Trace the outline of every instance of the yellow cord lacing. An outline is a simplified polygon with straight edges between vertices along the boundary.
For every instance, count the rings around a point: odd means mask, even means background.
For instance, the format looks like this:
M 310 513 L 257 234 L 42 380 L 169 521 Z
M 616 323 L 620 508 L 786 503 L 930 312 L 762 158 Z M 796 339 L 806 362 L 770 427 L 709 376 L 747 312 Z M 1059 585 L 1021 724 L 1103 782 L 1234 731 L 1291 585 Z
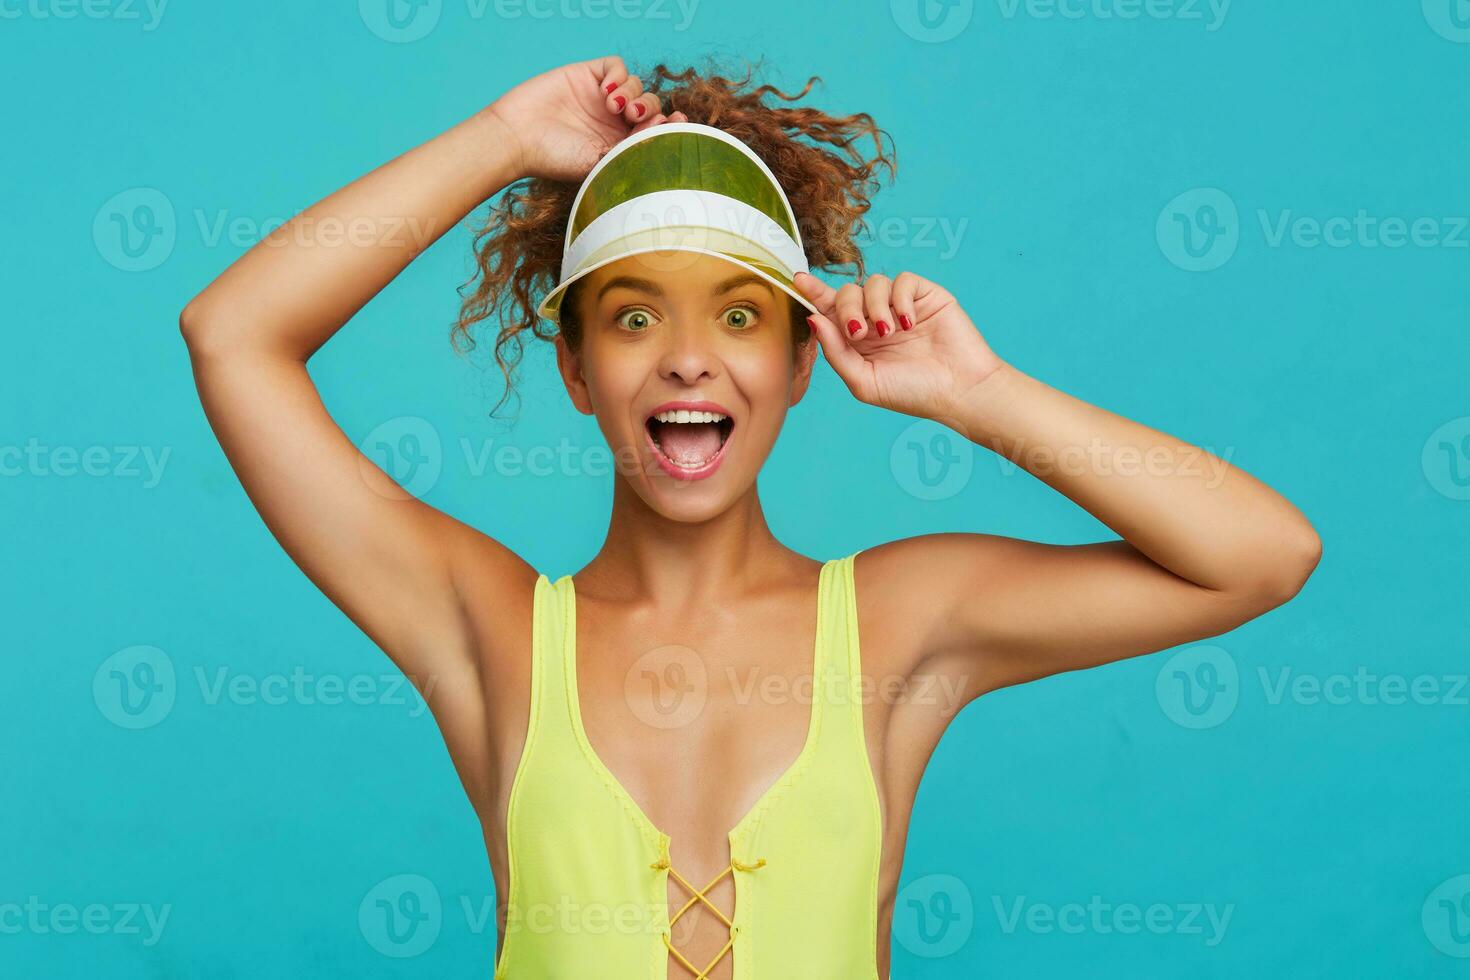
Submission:
M 670 876 L 691 893 L 691 897 L 669 920 L 670 927 L 684 914 L 698 902 L 705 903 L 729 929 L 729 938 L 717 955 L 701 970 L 695 967 L 671 942 L 671 932 L 663 933 L 662 938 L 670 954 L 694 975 L 694 980 L 707 980 L 709 973 L 734 945 L 736 927 L 732 920 L 706 897 L 706 892 L 726 876 L 736 870 L 750 872 L 766 865 L 766 861 L 762 857 L 753 864 L 746 864 L 732 858 L 727 867 L 701 889 L 697 889 L 672 867 L 668 859 L 664 858 L 650 866 L 656 870 L 668 870 Z

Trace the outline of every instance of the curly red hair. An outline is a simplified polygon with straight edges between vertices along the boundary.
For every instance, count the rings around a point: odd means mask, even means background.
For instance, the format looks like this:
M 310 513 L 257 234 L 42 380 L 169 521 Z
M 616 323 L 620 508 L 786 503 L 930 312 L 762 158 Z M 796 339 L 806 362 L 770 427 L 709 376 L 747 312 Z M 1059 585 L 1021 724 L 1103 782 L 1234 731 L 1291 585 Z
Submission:
M 718 127 L 743 141 L 764 161 L 784 189 L 796 217 L 809 266 L 862 278 L 865 264 L 854 237 L 878 187 L 877 169 L 897 174 L 891 138 L 866 112 L 836 117 L 811 107 L 766 104 L 767 94 L 789 103 L 804 97 L 821 78 L 811 75 L 802 91 L 789 95 L 766 83 L 745 92 L 761 62 L 747 66 L 743 79 L 729 78 L 712 58 L 705 73 L 689 67 L 677 72 L 660 62 L 649 72 L 632 72 L 645 80 L 645 91 L 658 94 L 662 113 L 682 112 L 692 122 Z M 456 349 L 467 354 L 477 346 L 476 325 L 495 316 L 500 324 L 492 349 L 506 389 L 491 415 L 508 399 L 527 334 L 550 341 L 559 327 L 535 312 L 539 301 L 559 279 L 565 230 L 579 184 L 527 177 L 509 185 L 490 208 L 472 243 L 478 269 L 460 289 L 461 309 L 450 338 Z M 561 305 L 559 330 L 574 351 L 580 343 L 581 325 L 577 320 L 576 283 L 569 288 Z M 802 344 L 809 338 L 805 309 L 792 298 L 793 344 Z M 855 144 L 864 136 L 873 138 L 874 152 L 866 157 Z M 887 136 L 891 148 L 885 153 L 883 138 Z

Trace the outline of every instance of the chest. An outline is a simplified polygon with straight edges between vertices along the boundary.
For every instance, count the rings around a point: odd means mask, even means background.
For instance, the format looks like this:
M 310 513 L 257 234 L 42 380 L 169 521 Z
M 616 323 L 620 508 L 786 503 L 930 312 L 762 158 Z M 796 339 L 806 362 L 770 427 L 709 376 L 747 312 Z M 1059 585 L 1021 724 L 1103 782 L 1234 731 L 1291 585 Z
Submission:
M 726 833 L 799 757 L 811 733 L 814 700 L 821 695 L 816 608 L 781 596 L 733 608 L 721 605 L 673 615 L 588 602 L 578 603 L 572 657 L 580 719 L 593 750 L 653 822 L 678 840 L 712 844 L 711 862 Z
M 884 817 L 881 752 L 885 729 L 864 716 L 883 700 L 866 698 L 849 560 L 828 562 L 809 600 L 735 608 L 712 606 L 687 614 L 652 613 L 578 598 L 570 577 L 536 585 L 527 739 L 510 788 L 501 861 L 491 849 L 499 891 L 507 864 L 512 868 L 499 923 L 512 976 L 518 963 L 557 960 L 566 976 L 606 969 L 610 960 L 626 958 L 630 975 L 661 974 L 684 954 L 712 966 L 711 980 L 776 975 L 801 962 L 807 975 L 871 976 L 877 950 L 880 970 L 896 869 L 883 859 L 900 827 Z M 610 937 L 604 929 L 526 930 L 524 921 L 568 903 L 578 908 L 629 911 L 639 926 Z

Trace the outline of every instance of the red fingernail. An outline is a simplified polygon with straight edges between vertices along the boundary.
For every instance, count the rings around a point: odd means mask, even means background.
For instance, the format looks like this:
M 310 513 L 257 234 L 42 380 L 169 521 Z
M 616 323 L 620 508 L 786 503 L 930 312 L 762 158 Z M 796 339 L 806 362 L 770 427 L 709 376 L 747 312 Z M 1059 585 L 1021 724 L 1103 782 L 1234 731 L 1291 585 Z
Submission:
M 635 109 L 636 107 L 636 115 L 641 118 L 645 114 L 646 108 L 642 103 L 637 103 Z
M 876 324 L 878 335 L 881 337 L 885 336 L 891 329 L 887 323 L 881 319 L 876 322 Z
M 614 81 L 607 83 L 605 90 L 606 92 L 610 93 L 617 87 L 617 83 Z
M 808 316 L 806 320 L 811 331 L 814 335 L 817 333 L 817 329 L 814 317 Z
M 847 326 L 850 335 L 854 335 L 861 329 L 862 325 L 858 319 L 850 319 Z
M 912 320 L 905 314 L 900 313 L 899 317 L 900 325 L 903 330 L 908 330 L 912 329 Z
M 618 111 L 622 111 L 626 104 L 626 99 L 622 96 L 618 96 L 615 101 Z

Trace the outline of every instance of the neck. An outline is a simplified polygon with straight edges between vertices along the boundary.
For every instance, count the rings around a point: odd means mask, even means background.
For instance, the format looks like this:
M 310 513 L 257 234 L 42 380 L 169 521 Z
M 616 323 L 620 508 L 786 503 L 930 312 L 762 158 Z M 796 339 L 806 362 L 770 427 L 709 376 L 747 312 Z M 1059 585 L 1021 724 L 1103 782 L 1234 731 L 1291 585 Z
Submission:
M 798 574 L 811 561 L 790 550 L 775 538 L 766 522 L 755 485 L 720 514 L 696 523 L 670 519 L 649 507 L 621 475 L 615 481 L 612 512 L 605 542 L 593 560 L 576 576 L 579 590 L 617 601 L 648 602 L 661 608 L 717 603 L 760 588 L 790 573 Z

